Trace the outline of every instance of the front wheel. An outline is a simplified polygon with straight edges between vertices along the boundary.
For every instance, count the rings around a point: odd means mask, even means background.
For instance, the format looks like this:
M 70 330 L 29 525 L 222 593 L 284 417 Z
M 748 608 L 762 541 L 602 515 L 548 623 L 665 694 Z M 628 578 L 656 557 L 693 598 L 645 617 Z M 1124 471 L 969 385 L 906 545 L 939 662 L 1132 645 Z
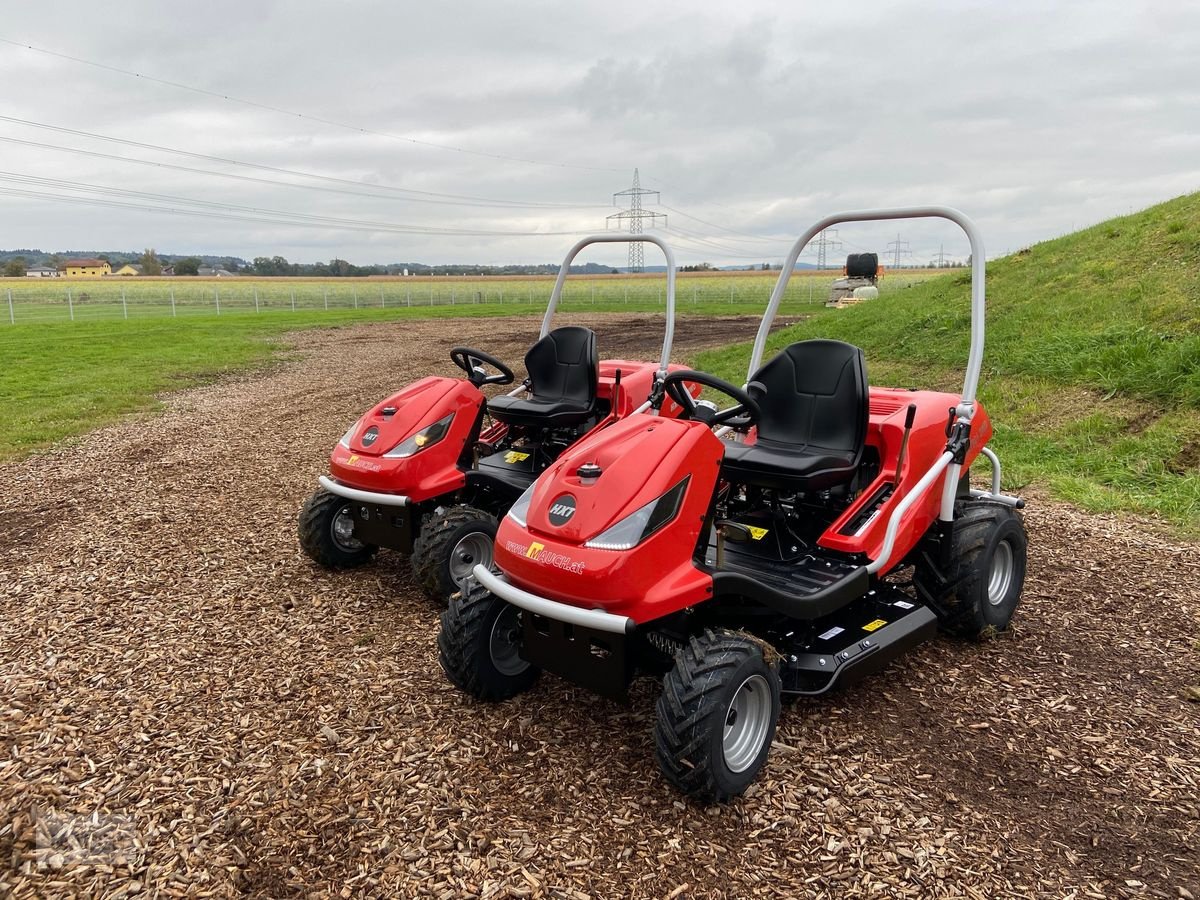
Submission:
M 942 630 L 957 636 L 975 640 L 1007 630 L 1020 600 L 1026 571 L 1027 539 L 1021 515 L 1009 506 L 983 501 L 969 501 L 956 509 L 950 537 L 949 560 L 944 566 L 940 561 L 938 547 L 932 542 L 919 554 L 914 571 L 914 584 L 919 596 L 938 614 Z
M 423 522 L 420 532 L 414 543 L 411 564 L 419 586 L 429 598 L 444 603 L 453 594 L 463 589 L 470 578 L 475 565 L 480 564 L 490 568 L 493 561 L 493 544 L 498 525 L 494 516 L 473 507 L 463 505 L 440 509 Z
M 452 598 L 442 617 L 438 640 L 439 660 L 449 679 L 462 690 L 479 700 L 496 701 L 508 699 L 528 689 L 538 677 L 540 670 L 521 657 L 521 621 L 518 609 L 472 581 L 464 592 Z
M 301 547 L 310 558 L 324 567 L 332 569 L 347 569 L 363 565 L 370 560 L 377 548 L 356 538 L 354 534 L 354 516 L 355 504 L 351 501 L 320 488 L 304 503 L 298 521 L 298 536 Z
M 691 798 L 702 803 L 725 802 L 743 793 L 764 766 L 780 715 L 780 681 L 775 667 L 766 661 L 760 644 L 732 632 L 707 630 L 676 655 L 675 667 L 664 677 L 663 690 L 656 707 L 657 719 L 655 730 L 656 757 L 666 780 Z

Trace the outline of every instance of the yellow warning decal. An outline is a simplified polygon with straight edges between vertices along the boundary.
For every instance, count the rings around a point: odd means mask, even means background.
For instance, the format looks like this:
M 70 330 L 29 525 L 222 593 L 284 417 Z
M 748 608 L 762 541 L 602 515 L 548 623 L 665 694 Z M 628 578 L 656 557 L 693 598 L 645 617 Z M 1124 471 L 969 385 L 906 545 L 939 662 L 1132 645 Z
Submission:
M 529 458 L 530 454 L 516 451 L 508 451 L 504 457 L 504 461 L 509 464 L 513 464 L 524 461 Z
M 536 558 L 541 551 L 545 549 L 544 544 L 532 541 L 526 554 L 526 558 Z
M 880 618 L 868 623 L 862 627 L 864 631 L 872 632 L 882 627 L 888 623 Z
M 761 540 L 768 534 L 768 529 L 759 527 L 750 526 L 746 526 L 752 539 L 756 541 Z

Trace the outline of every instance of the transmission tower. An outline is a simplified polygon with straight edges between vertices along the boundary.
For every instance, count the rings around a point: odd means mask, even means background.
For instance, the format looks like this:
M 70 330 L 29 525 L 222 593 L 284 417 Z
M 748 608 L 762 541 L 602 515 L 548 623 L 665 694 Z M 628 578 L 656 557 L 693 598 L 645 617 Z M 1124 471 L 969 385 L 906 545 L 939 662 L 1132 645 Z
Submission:
M 896 240 L 887 244 L 889 251 L 893 257 L 893 268 L 899 269 L 901 257 L 912 257 L 912 252 L 909 248 L 909 242 L 901 240 L 899 233 Z
M 944 267 L 946 256 L 944 252 L 944 244 L 939 246 L 939 253 L 935 257 L 937 264 L 936 268 L 940 268 Z
M 660 218 L 664 227 L 668 219 L 665 214 L 644 210 L 641 198 L 652 194 L 656 197 L 654 202 L 659 202 L 659 192 L 641 189 L 638 169 L 635 168 L 632 187 L 613 194 L 613 204 L 618 207 L 627 201 L 629 207 L 607 217 L 606 222 L 607 227 L 624 228 L 627 222 L 629 234 L 643 234 L 643 222 L 649 219 L 649 226 L 654 228 Z M 643 243 L 635 241 L 629 244 L 628 262 L 630 272 L 641 272 L 645 270 Z
M 820 271 L 826 268 L 827 258 L 827 250 L 838 250 L 843 246 L 842 242 L 837 238 L 838 232 L 836 228 L 822 230 L 814 240 L 817 252 L 817 267 Z

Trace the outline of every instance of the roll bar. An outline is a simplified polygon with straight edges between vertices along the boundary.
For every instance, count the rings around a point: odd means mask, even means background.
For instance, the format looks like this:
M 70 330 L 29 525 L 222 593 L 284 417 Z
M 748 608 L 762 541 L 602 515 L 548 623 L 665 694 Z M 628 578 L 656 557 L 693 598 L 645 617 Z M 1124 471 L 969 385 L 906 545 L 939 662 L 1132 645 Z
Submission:
M 955 409 L 956 421 L 968 425 L 973 417 L 984 346 L 985 328 L 985 253 L 982 238 L 975 224 L 962 212 L 951 207 L 927 206 L 840 212 L 823 218 L 806 230 L 791 248 L 775 286 L 755 340 L 747 375 L 747 382 L 760 367 L 771 327 L 800 254 L 814 237 L 830 226 L 851 222 L 878 221 L 915 218 L 942 218 L 958 224 L 969 238 L 972 256 L 971 287 L 971 329 L 970 346 L 961 400 Z M 889 520 L 880 556 L 867 567 L 874 574 L 889 563 L 901 517 L 911 504 L 930 486 L 942 469 L 946 470 L 938 519 L 947 522 L 953 521 L 953 510 L 962 466 L 944 455 L 923 477 L 896 509 Z
M 585 247 L 597 243 L 652 243 L 663 251 L 667 265 L 666 326 L 658 376 L 659 380 L 666 377 L 673 340 L 675 309 L 676 265 L 674 254 L 670 247 L 659 237 L 652 235 L 595 234 L 581 239 L 568 252 L 560 268 L 541 327 L 539 338 L 544 337 L 550 332 L 553 317 L 561 297 L 570 266 L 579 252 Z
M 755 340 L 747 376 L 748 380 L 761 364 L 769 332 L 800 254 L 811 240 L 822 231 L 831 226 L 851 222 L 878 221 L 913 218 L 942 218 L 953 222 L 961 227 L 969 239 L 972 256 L 971 287 L 971 342 L 959 414 L 969 420 L 973 412 L 983 355 L 985 321 L 985 256 L 982 238 L 975 224 L 961 211 L 950 207 L 929 206 L 870 210 L 858 210 L 836 213 L 819 221 L 804 232 L 791 248 L 775 286 Z

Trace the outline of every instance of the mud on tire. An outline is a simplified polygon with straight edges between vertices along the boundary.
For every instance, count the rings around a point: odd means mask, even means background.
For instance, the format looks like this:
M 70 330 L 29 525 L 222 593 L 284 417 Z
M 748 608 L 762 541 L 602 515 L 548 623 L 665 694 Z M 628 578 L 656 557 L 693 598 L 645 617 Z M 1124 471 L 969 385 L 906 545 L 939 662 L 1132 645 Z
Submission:
M 454 577 L 454 569 L 462 569 L 466 576 L 475 562 L 491 563 L 491 547 L 498 525 L 496 516 L 469 506 L 461 505 L 441 509 L 426 518 L 414 543 L 411 561 L 414 576 L 420 588 L 429 598 L 444 604 L 451 595 L 459 591 L 462 586 Z M 462 545 L 467 546 L 469 551 L 456 560 L 455 551 Z
M 347 514 L 354 506 L 354 502 L 319 488 L 303 505 L 298 520 L 298 536 L 301 547 L 308 556 L 322 566 L 332 569 L 346 569 L 360 566 L 370 561 L 377 548 L 354 538 L 352 532 L 347 535 L 338 531 L 345 532 Z
M 998 503 L 973 500 L 956 505 L 948 565 L 942 566 L 937 542 L 929 539 L 919 549 L 912 582 L 920 598 L 936 612 L 942 630 L 959 637 L 975 640 L 1007 630 L 1019 602 L 1025 576 L 1027 540 L 1021 516 L 1016 510 Z
M 442 614 L 438 639 L 439 661 L 448 678 L 459 688 L 479 700 L 498 701 L 508 699 L 528 689 L 538 677 L 540 670 L 519 657 L 520 622 L 517 609 L 474 582 L 469 582 L 466 591 L 452 597 L 446 610 Z
M 676 664 L 663 679 L 663 691 L 658 701 L 655 734 L 656 758 L 667 781 L 699 803 L 725 802 L 744 792 L 766 762 L 780 713 L 780 682 L 775 666 L 766 661 L 760 644 L 732 632 L 707 630 L 676 654 Z

